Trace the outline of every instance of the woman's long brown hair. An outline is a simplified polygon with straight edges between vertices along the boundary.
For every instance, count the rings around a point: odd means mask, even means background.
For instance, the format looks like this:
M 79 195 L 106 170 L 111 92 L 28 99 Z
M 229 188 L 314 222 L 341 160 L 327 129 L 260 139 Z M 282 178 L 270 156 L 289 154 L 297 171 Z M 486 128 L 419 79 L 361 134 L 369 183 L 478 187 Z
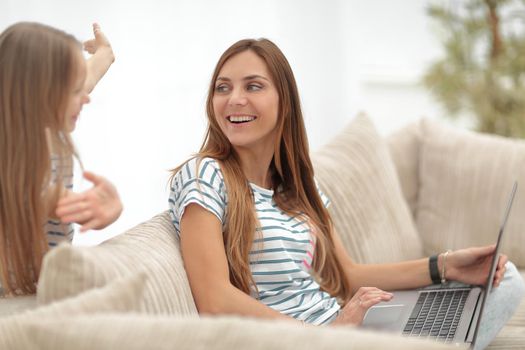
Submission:
M 74 149 L 69 135 L 65 131 L 64 118 L 67 101 L 77 69 L 75 50 L 79 50 L 79 44 L 75 38 L 59 30 L 37 23 L 16 23 L 0 34 L 0 259 L 0 283 L 7 294 L 27 294 L 35 292 L 42 259 L 48 248 L 44 227 L 48 214 L 54 207 L 55 201 L 48 198 L 58 198 L 58 192 L 61 187 L 62 174 L 57 173 L 57 182 L 54 193 L 49 194 L 51 145 L 59 161 L 70 162 Z M 57 172 L 64 168 L 58 165 Z
M 215 68 L 208 91 L 207 105 L 208 127 L 203 144 L 196 158 L 210 157 L 217 160 L 224 175 L 228 196 L 228 207 L 224 237 L 231 282 L 238 288 L 248 294 L 256 287 L 251 274 L 249 263 L 249 253 L 253 243 L 257 222 L 252 194 L 248 181 L 242 170 L 238 156 L 217 122 L 213 107 L 216 79 L 225 62 L 235 55 L 248 50 L 252 51 L 265 61 L 279 95 L 278 131 L 271 168 L 274 199 L 280 208 L 291 214 L 303 214 L 309 218 L 311 226 L 315 227 L 316 251 L 313 268 L 322 288 L 330 294 L 337 297 L 345 304 L 351 296 L 351 290 L 342 266 L 335 253 L 333 224 L 329 214 L 322 202 L 314 180 L 314 172 L 309 154 L 308 142 L 299 100 L 298 90 L 292 70 L 287 60 L 279 48 L 272 42 L 266 39 L 248 39 L 239 41 L 226 50 L 220 58 Z

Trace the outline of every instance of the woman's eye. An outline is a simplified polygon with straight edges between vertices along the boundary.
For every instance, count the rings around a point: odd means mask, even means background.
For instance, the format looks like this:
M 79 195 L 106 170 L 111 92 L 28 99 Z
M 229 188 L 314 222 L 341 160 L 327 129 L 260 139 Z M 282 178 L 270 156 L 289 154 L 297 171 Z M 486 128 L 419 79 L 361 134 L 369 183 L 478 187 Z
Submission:
M 215 87 L 215 91 L 221 93 L 219 92 L 224 92 L 228 91 L 228 86 L 226 85 L 220 84 L 222 85 L 219 85 Z
M 247 90 L 250 91 L 258 91 L 262 89 L 262 86 L 258 84 L 250 84 L 247 86 Z

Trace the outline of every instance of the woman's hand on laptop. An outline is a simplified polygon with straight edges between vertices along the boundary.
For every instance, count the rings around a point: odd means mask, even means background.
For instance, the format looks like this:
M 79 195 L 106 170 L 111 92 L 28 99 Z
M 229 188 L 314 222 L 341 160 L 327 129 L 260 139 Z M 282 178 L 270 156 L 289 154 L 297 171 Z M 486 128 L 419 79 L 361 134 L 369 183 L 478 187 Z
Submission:
M 338 316 L 330 325 L 340 326 L 341 325 L 359 325 L 361 324 L 368 309 L 382 301 L 387 301 L 392 300 L 393 294 L 374 287 L 360 287 L 358 290 L 350 300 L 341 310 Z
M 445 276 L 446 280 L 454 280 L 469 284 L 478 285 L 484 285 L 489 275 L 493 256 L 495 248 L 495 245 L 480 247 L 473 247 L 454 251 L 449 253 L 446 259 L 445 265 Z M 506 269 L 505 265 L 508 260 L 506 255 L 500 254 L 492 286 L 497 287 L 503 278 Z M 438 266 L 441 274 L 443 270 L 443 253 L 438 258 Z

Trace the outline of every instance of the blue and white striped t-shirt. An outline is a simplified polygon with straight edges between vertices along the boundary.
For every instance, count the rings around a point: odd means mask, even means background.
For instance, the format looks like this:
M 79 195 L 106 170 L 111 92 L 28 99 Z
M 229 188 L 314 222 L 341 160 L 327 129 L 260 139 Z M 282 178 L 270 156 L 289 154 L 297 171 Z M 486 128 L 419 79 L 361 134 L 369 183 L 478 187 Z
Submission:
M 51 248 L 56 246 L 62 242 L 72 242 L 74 234 L 73 224 L 69 223 L 63 223 L 56 219 L 48 219 L 45 225 L 44 230 L 46 233 L 49 247 Z M 58 174 L 62 174 L 62 184 L 67 190 L 71 190 L 73 187 L 73 170 L 71 166 L 67 164 L 69 162 L 61 162 L 59 156 L 55 155 L 51 155 L 51 171 L 50 184 L 56 184 L 57 182 Z
M 249 256 L 251 271 L 259 293 L 252 291 L 252 296 L 266 305 L 284 314 L 314 325 L 326 324 L 334 320 L 340 309 L 336 299 L 320 289 L 319 285 L 312 276 L 312 262 L 315 252 L 314 238 L 304 216 L 290 216 L 278 208 L 273 199 L 273 191 L 250 184 L 254 198 L 254 202 L 259 224 Z M 203 158 L 197 170 L 197 159 L 193 159 L 186 163 L 173 178 L 169 200 L 171 218 L 177 233 L 180 237 L 180 221 L 186 207 L 191 203 L 196 203 L 215 215 L 221 222 L 224 229 L 228 199 L 223 176 L 218 162 L 210 158 Z M 329 204 L 328 198 L 319 190 L 325 206 Z

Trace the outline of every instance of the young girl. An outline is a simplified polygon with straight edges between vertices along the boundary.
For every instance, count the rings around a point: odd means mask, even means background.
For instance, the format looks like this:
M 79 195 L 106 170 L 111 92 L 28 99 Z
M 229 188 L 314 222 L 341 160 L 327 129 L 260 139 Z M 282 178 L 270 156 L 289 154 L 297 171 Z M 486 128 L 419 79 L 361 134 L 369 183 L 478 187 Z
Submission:
M 171 182 L 170 207 L 173 222 L 181 241 L 181 250 L 195 302 L 200 313 L 231 314 L 268 318 L 294 319 L 314 325 L 360 324 L 367 310 L 381 301 L 391 300 L 392 294 L 385 291 L 420 287 L 431 284 L 428 258 L 393 264 L 371 265 L 357 264 L 346 254 L 326 208 L 330 202 L 319 189 L 315 181 L 295 79 L 287 60 L 277 46 L 265 39 L 239 41 L 226 50 L 219 60 L 212 77 L 207 102 L 208 127 L 203 145 L 195 157 L 174 170 Z M 438 256 L 438 271 L 442 271 L 446 257 L 446 279 L 481 285 L 486 278 L 494 246 L 459 250 Z M 506 256 L 501 256 L 494 281 L 495 287 L 502 281 L 506 268 Z
M 0 34 L 0 162 L 0 269 L 0 294 L 34 294 L 43 256 L 48 249 L 62 241 L 71 241 L 73 237 L 72 222 L 83 224 L 83 229 L 101 228 L 113 222 L 120 215 L 121 205 L 114 187 L 105 179 L 89 172 L 85 172 L 85 177 L 96 185 L 92 189 L 80 194 L 69 193 L 72 186 L 72 157 L 76 154 L 69 134 L 74 130 L 82 105 L 89 102 L 88 94 L 107 70 L 114 59 L 111 47 L 97 24 L 93 26 L 95 39 L 86 43 L 86 49 L 94 56 L 86 63 L 82 55 L 81 45 L 74 37 L 59 30 L 37 23 L 16 23 Z

